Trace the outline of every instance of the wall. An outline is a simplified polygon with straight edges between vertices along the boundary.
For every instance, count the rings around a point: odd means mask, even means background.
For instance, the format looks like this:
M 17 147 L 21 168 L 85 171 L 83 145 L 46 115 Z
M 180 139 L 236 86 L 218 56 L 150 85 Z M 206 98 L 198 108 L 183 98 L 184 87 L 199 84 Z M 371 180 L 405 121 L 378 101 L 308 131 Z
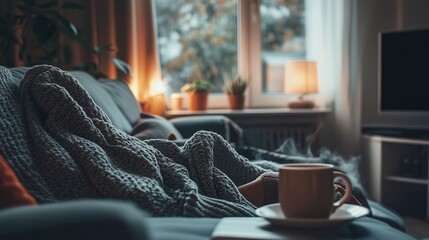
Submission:
M 417 0 L 379 0 L 375 1 L 367 0 L 362 1 L 358 1 L 360 16 L 358 31 L 360 32 L 360 43 L 359 47 L 362 53 L 361 62 L 362 60 L 362 124 L 387 124 L 396 126 L 413 127 L 425 127 L 429 128 L 429 114 L 412 114 L 378 113 L 377 99 L 378 87 L 378 32 L 383 31 L 406 29 L 429 28 L 429 1 Z

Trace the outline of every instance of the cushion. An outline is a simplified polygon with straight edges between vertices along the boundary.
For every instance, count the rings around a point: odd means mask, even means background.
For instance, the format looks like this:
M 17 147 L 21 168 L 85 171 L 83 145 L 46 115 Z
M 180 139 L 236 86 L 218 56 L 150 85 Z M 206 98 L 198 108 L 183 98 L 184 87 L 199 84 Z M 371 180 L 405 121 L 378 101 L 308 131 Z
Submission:
M 18 67 L 14 68 L 10 68 L 10 70 L 12 74 L 13 80 L 17 86 L 19 86 L 21 81 L 24 77 L 26 72 L 29 68 L 30 67 Z
M 122 113 L 133 126 L 140 117 L 140 106 L 129 87 L 125 82 L 121 80 L 116 80 L 103 79 L 99 80 L 100 84 L 107 92 L 109 92 L 116 104 L 118 106 Z
M 14 172 L 5 159 L 1 154 L 0 156 L 0 208 L 16 206 L 23 205 L 35 205 L 36 203 L 35 199 L 28 193 L 16 176 Z
M 112 122 L 115 127 L 130 134 L 132 128 L 131 124 L 113 99 L 109 92 L 102 86 L 102 82 L 97 81 L 90 75 L 84 72 L 80 71 L 71 71 L 70 73 L 74 76 L 89 94 L 94 101 L 103 111 L 109 118 Z
M 178 131 L 170 122 L 165 119 L 161 118 L 148 118 L 144 119 L 139 119 L 133 130 L 130 134 L 142 140 L 153 139 L 167 139 L 172 140 L 179 139 L 183 139 L 182 135 Z

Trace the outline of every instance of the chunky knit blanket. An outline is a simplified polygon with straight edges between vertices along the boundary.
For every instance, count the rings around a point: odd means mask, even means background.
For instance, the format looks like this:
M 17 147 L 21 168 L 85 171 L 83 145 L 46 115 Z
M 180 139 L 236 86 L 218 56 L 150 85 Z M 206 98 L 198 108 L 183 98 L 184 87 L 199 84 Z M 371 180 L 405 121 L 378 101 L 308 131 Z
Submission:
M 156 140 L 142 141 L 116 129 L 105 115 L 73 76 L 55 67 L 43 65 L 28 70 L 19 88 L 12 81 L 10 70 L 0 66 L 0 153 L 4 155 L 30 193 L 40 202 L 48 202 L 84 198 L 108 198 L 130 200 L 156 216 L 222 217 L 227 216 L 253 216 L 255 207 L 240 194 L 236 186 L 253 180 L 269 170 L 251 163 L 235 151 L 221 136 L 211 132 L 200 131 L 188 140 L 182 148 L 167 140 Z

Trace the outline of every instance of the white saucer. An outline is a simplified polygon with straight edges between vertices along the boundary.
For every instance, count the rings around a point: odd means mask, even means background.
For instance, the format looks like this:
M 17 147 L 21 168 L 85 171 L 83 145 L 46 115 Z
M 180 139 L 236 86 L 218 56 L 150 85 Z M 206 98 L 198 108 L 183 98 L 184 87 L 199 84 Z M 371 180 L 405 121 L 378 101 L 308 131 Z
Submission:
M 293 218 L 285 218 L 282 211 L 279 203 L 275 203 L 277 204 L 272 204 L 261 207 L 256 210 L 257 215 L 264 218 L 274 225 L 281 226 L 300 228 L 313 228 L 330 227 L 354 220 L 361 217 L 365 216 L 369 214 L 369 210 L 367 208 L 355 205 L 348 204 L 344 204 L 337 209 L 329 218 L 325 219 L 315 219 Z

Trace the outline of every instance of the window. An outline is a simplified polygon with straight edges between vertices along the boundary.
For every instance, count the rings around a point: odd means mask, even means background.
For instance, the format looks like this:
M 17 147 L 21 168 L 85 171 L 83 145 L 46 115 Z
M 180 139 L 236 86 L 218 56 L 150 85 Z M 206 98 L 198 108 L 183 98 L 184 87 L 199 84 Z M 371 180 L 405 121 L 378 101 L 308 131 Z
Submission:
M 238 73 L 249 80 L 248 101 L 248 107 L 270 106 L 284 106 L 286 94 L 283 93 L 283 84 L 284 64 L 287 60 L 305 58 L 305 15 L 304 0 L 179 0 L 175 1 L 163 0 L 155 0 L 156 18 L 160 59 L 161 66 L 168 94 L 179 92 L 181 87 L 187 82 L 202 78 L 210 81 L 214 86 L 210 98 L 217 98 L 217 101 L 209 101 L 209 107 L 227 107 L 226 98 L 222 100 L 224 82 Z
M 167 88 L 170 92 L 180 92 L 180 88 L 187 82 L 199 79 L 209 80 L 213 85 L 212 93 L 223 93 L 224 79 L 233 76 L 237 73 L 237 0 L 218 1 L 210 0 L 180 0 L 176 1 L 166 0 L 157 0 L 156 5 L 157 15 L 158 41 L 161 65 L 163 72 L 163 76 L 167 81 Z
M 304 1 L 294 0 L 296 1 L 261 0 L 259 8 L 260 14 L 260 24 L 262 59 L 262 88 L 264 93 L 283 93 L 284 71 L 284 66 L 286 61 L 296 59 L 305 59 L 305 29 L 304 6 Z

